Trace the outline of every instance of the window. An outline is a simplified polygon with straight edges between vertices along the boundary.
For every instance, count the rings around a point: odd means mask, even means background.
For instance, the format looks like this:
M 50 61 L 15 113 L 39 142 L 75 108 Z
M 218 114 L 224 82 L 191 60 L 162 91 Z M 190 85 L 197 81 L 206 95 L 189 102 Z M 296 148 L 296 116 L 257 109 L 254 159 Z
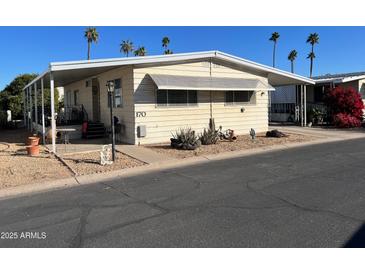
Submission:
M 79 92 L 80 91 L 76 90 L 74 92 L 74 104 L 75 106 L 78 105 L 78 96 Z
M 111 81 L 114 81 L 114 101 L 113 99 L 114 106 L 112 107 L 122 107 L 122 86 L 121 79 L 116 79 Z M 110 107 L 110 99 L 108 95 L 108 107 Z
M 65 105 L 67 106 L 71 106 L 72 105 L 71 102 L 71 91 L 66 91 L 65 101 Z
M 226 91 L 226 93 L 225 100 L 226 104 L 232 104 L 247 103 L 251 103 L 251 100 L 254 92 L 252 91 Z
M 156 100 L 158 106 L 182 106 L 197 105 L 197 91 L 195 90 L 157 90 Z

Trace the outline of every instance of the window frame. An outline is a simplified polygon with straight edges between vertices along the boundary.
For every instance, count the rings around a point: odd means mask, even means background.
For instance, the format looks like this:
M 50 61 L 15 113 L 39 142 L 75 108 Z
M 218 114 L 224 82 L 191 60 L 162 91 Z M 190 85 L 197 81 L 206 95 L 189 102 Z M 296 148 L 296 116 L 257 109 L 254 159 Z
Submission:
M 73 93 L 73 105 L 75 106 L 79 105 L 76 103 L 78 103 L 79 99 L 79 90 L 74 90 Z
M 71 107 L 72 105 L 72 92 L 71 90 L 67 90 L 65 93 L 65 106 L 67 107 Z
M 199 105 L 198 94 L 198 90 L 183 90 L 185 89 L 179 90 L 172 90 L 164 89 L 160 90 L 158 88 L 155 92 L 155 104 L 156 108 L 179 108 L 196 107 Z M 186 92 L 186 103 L 170 103 L 169 100 L 169 93 L 172 92 Z M 162 104 L 158 103 L 158 92 L 166 92 L 166 104 Z M 189 100 L 189 93 L 191 92 L 195 92 L 196 96 L 196 98 L 195 103 L 190 103 Z
M 242 91 L 235 91 L 229 90 L 224 92 L 224 102 L 225 106 L 229 106 L 246 105 L 255 105 L 256 103 L 256 91 L 252 90 Z M 235 101 L 235 93 L 246 93 L 246 91 L 249 95 L 251 92 L 251 96 L 249 97 L 249 101 Z M 232 92 L 232 102 L 227 102 L 227 94 L 230 92 Z

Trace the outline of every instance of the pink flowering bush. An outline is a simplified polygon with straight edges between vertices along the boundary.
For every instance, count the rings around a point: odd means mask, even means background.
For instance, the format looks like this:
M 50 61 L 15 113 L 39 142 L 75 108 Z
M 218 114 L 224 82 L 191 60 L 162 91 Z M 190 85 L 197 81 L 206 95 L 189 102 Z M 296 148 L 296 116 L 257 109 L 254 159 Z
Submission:
M 328 92 L 326 99 L 326 103 L 331 111 L 332 113 L 332 119 L 335 126 L 345 128 L 356 127 L 360 127 L 363 119 L 363 113 L 364 105 L 360 93 L 351 87 L 346 88 L 342 87 L 336 87 Z
M 347 128 L 360 127 L 361 125 L 361 120 L 349 114 L 344 113 L 340 113 L 335 115 L 334 114 L 333 121 L 335 126 L 341 128 Z

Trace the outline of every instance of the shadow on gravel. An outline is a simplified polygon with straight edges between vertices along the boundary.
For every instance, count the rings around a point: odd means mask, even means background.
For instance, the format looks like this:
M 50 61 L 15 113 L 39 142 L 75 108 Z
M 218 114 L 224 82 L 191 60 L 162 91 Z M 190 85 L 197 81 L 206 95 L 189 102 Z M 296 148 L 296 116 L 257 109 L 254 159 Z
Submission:
M 343 246 L 343 247 L 348 248 L 364 248 L 365 246 L 365 224 L 363 224 L 352 236 Z

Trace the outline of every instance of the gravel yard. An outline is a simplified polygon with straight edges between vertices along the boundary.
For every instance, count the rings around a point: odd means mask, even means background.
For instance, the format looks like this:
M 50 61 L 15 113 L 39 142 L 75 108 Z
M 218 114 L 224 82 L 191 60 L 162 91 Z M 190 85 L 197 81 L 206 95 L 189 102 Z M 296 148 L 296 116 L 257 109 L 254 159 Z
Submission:
M 74 175 L 63 163 L 54 156 L 46 151 L 41 145 L 40 148 L 40 155 L 32 157 L 28 156 L 26 151 L 25 142 L 30 133 L 23 129 L 18 129 L 14 130 L 0 130 L 0 188 L 12 187 L 15 186 L 42 182 L 70 177 Z M 99 164 L 100 160 L 100 156 L 99 152 L 91 152 L 87 153 L 79 153 L 63 157 L 66 163 L 79 175 L 97 173 L 143 165 L 143 163 L 122 153 L 116 153 L 117 159 L 115 163 L 111 165 L 102 166 Z
M 255 148 L 275 145 L 280 144 L 302 142 L 310 141 L 316 139 L 316 137 L 305 135 L 290 133 L 287 137 L 277 138 L 268 138 L 263 134 L 257 134 L 256 139 L 252 142 L 250 135 L 243 135 L 237 136 L 237 140 L 233 142 L 227 141 L 226 140 L 220 141 L 216 144 L 212 145 L 203 145 L 195 150 L 178 150 L 171 147 L 170 144 L 164 144 L 146 145 L 146 147 L 154 150 L 159 153 L 167 154 L 172 157 L 177 158 L 184 158 L 212 154 L 216 154 L 231 151 L 246 150 Z
M 58 159 L 41 149 L 39 156 L 31 157 L 27 156 L 27 154 L 24 142 L 29 135 L 26 131 L 20 130 L 1 130 L 0 137 L 0 188 L 12 187 L 13 186 L 28 184 L 50 180 L 64 178 L 72 176 L 72 174 Z
M 63 158 L 68 165 L 79 175 L 82 175 L 94 173 L 99 173 L 128 168 L 139 166 L 145 164 L 141 162 L 122 153 L 116 152 L 116 161 L 111 165 L 106 165 L 104 166 L 100 165 L 100 152 L 90 152 L 88 153 L 82 153 L 71 155 L 63 156 Z

